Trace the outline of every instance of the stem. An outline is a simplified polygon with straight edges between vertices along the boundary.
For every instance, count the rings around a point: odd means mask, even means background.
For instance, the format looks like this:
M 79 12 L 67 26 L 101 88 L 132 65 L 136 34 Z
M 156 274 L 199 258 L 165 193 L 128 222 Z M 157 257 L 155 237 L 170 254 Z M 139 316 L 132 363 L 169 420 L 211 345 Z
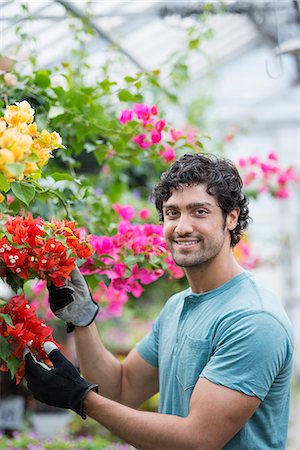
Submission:
M 37 181 L 31 180 L 32 184 L 37 187 L 40 191 L 40 193 L 45 193 L 45 194 L 49 193 L 51 196 L 51 194 L 57 197 L 63 205 L 64 208 L 66 212 L 67 219 L 71 220 L 75 220 L 74 219 L 69 209 L 69 207 L 67 203 L 63 197 L 57 191 L 50 189 L 45 189 L 36 182 Z
M 48 193 L 53 195 L 57 197 L 59 199 L 63 206 L 66 212 L 67 219 L 73 221 L 74 221 L 74 219 L 71 213 L 68 205 L 64 198 L 56 191 L 52 190 L 53 189 L 49 189 L 44 191 L 45 193 L 49 192 Z

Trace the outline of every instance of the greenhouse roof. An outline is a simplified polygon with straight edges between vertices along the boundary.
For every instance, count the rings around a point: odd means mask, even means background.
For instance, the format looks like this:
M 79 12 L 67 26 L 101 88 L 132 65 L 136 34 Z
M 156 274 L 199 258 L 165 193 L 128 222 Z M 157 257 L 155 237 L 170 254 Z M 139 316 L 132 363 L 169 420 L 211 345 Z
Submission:
M 134 70 L 152 70 L 160 68 L 172 52 L 179 49 L 187 29 L 205 11 L 207 2 L 199 1 L 150 1 L 146 0 L 74 1 L 57 0 L 31 1 L 10 0 L 1 2 L 1 54 L 17 61 L 26 61 L 30 56 L 36 55 L 37 67 L 52 67 L 67 58 L 73 46 L 73 35 L 70 31 L 70 27 L 78 27 L 79 19 L 94 30 L 94 34 L 89 36 L 88 50 L 90 66 L 105 64 L 107 56 L 106 50 L 112 45 L 124 55 Z M 300 9 L 298 0 L 284 2 L 268 1 L 226 1 L 224 7 L 219 6 L 219 2 L 213 2 L 212 13 L 208 20 L 208 26 L 212 29 L 214 38 L 206 40 L 201 47 L 201 51 L 194 53 L 190 63 L 191 74 L 194 79 L 199 79 L 212 61 L 220 64 L 238 56 L 259 43 L 264 42 L 280 53 L 282 43 L 299 62 L 299 44 L 295 39 L 299 36 Z M 24 45 L 20 45 L 20 35 L 24 40 Z

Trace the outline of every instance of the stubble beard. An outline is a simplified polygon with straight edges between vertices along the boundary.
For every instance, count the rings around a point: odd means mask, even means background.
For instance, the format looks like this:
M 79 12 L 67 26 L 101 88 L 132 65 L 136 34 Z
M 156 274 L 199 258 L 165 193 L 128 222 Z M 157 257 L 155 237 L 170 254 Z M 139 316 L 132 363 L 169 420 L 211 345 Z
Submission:
M 225 238 L 225 233 L 218 240 L 213 242 L 214 243 L 203 244 L 204 240 L 201 240 L 199 246 L 201 245 L 204 246 L 194 253 L 188 252 L 184 255 L 184 248 L 181 253 L 174 250 L 173 245 L 169 245 L 170 250 L 173 258 L 175 262 L 179 267 L 188 268 L 196 267 L 201 268 L 207 267 L 219 254 L 224 244 Z

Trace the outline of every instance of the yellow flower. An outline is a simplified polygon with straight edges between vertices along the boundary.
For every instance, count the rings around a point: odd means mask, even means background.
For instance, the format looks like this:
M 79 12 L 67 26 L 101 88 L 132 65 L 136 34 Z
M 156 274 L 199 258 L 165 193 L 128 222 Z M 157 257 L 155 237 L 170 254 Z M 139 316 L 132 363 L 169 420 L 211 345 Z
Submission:
M 7 164 L 14 163 L 15 161 L 15 157 L 13 153 L 9 150 L 5 148 L 1 148 L 3 149 L 0 149 L 0 164 Z
M 5 196 L 4 198 L 3 194 L 0 193 L 0 203 L 1 203 L 5 200 Z
M 32 138 L 19 132 L 12 128 L 9 128 L 5 130 L 0 139 L 0 147 L 5 148 L 10 150 L 14 153 L 16 162 L 17 161 L 21 160 L 27 157 L 30 153 L 32 142 Z
M 36 163 L 34 162 L 26 162 L 26 167 L 23 173 L 25 174 L 23 175 L 29 175 L 38 171 L 39 169 Z
M 34 121 L 34 123 L 28 125 L 27 130 L 28 130 L 28 134 L 31 136 L 36 136 L 38 133 L 37 129 L 37 125 Z
M 44 166 L 48 162 L 49 158 L 54 157 L 44 148 L 38 148 L 40 149 L 36 149 L 35 152 L 39 158 L 39 164 L 40 166 Z
M 6 121 L 5 123 L 4 118 L 1 117 L 0 120 L 0 136 L 2 135 L 6 128 Z
M 51 145 L 53 146 L 57 145 L 61 145 L 62 143 L 62 139 L 60 135 L 56 132 L 52 132 L 51 135 Z
M 51 143 L 51 135 L 48 131 L 44 130 L 43 130 L 40 137 L 42 144 L 49 146 Z
M 20 123 L 27 123 L 29 124 L 33 122 L 34 116 L 34 111 L 31 107 L 29 103 L 26 101 L 21 101 L 23 102 L 18 102 L 14 105 L 7 106 L 6 111 L 4 115 L 4 118 L 9 125 L 15 126 L 19 124 Z

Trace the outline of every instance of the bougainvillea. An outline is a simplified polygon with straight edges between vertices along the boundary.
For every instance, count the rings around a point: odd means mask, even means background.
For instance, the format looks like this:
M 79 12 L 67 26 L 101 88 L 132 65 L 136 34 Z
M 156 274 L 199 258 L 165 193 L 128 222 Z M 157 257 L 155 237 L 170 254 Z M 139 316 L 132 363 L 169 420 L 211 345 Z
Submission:
M 29 348 L 38 359 L 47 363 L 50 363 L 46 353 L 43 347 L 45 340 L 55 342 L 52 336 L 53 329 L 46 325 L 43 320 L 39 319 L 35 313 L 35 309 L 33 305 L 29 303 L 23 294 L 12 297 L 7 303 L 0 299 L 0 357 L 3 362 L 0 366 L 0 371 L 11 371 L 12 376 L 16 376 L 16 383 L 18 384 L 24 375 L 24 368 L 23 353 L 25 348 Z
M 272 152 L 267 155 L 267 159 L 263 160 L 257 156 L 252 156 L 245 158 L 240 158 L 237 164 L 238 168 L 243 180 L 245 192 L 250 196 L 255 198 L 260 194 L 265 193 L 269 193 L 274 197 L 278 199 L 285 199 L 289 197 L 291 191 L 291 187 L 296 183 L 299 183 L 299 178 L 294 167 L 282 168 L 279 163 L 279 159 L 276 153 Z
M 154 154 L 159 154 L 167 164 L 175 160 L 178 150 L 182 147 L 195 151 L 200 151 L 203 146 L 197 139 L 196 132 L 191 130 L 186 132 L 175 130 L 164 118 L 160 118 L 158 109 L 156 105 L 151 106 L 144 103 L 135 103 L 131 109 L 122 110 L 119 120 L 123 125 L 128 127 L 132 126 L 131 133 L 133 133 L 131 141 L 143 150 L 149 150 Z
M 53 220 L 50 222 L 45 221 L 40 217 L 34 218 L 30 213 L 25 216 L 3 216 L 1 221 L 2 229 L 0 233 L 0 264 L 5 267 L 7 280 L 13 289 L 22 286 L 22 280 L 26 280 L 36 278 L 51 281 L 57 286 L 63 285 L 66 279 L 69 279 L 70 274 L 75 267 L 75 262 L 76 258 L 86 259 L 92 255 L 92 249 L 87 238 L 81 235 L 80 230 L 76 229 L 75 222 L 65 220 L 61 221 Z
M 54 149 L 63 148 L 61 138 L 57 132 L 49 132 L 43 129 L 40 133 L 37 129 L 37 125 L 34 121 L 34 111 L 27 101 L 18 102 L 14 105 L 7 106 L 4 116 L 0 118 L 0 173 L 9 183 L 16 180 L 21 180 L 25 178 L 39 178 L 41 169 L 48 161 L 51 156 L 51 153 Z
M 119 223 L 117 233 L 112 236 L 92 236 L 90 242 L 95 251 L 92 257 L 87 259 L 81 267 L 82 273 L 86 275 L 97 275 L 101 278 L 93 295 L 96 300 L 102 302 L 104 308 L 100 313 L 103 318 L 121 315 L 124 305 L 128 300 L 130 295 L 136 298 L 140 297 L 144 290 L 143 286 L 154 282 L 166 273 L 175 278 L 182 278 L 184 273 L 174 262 L 166 246 L 161 225 L 133 223 L 123 219 L 127 212 L 132 219 L 131 211 L 127 207 L 121 208 L 119 204 L 117 208 L 122 219 Z

